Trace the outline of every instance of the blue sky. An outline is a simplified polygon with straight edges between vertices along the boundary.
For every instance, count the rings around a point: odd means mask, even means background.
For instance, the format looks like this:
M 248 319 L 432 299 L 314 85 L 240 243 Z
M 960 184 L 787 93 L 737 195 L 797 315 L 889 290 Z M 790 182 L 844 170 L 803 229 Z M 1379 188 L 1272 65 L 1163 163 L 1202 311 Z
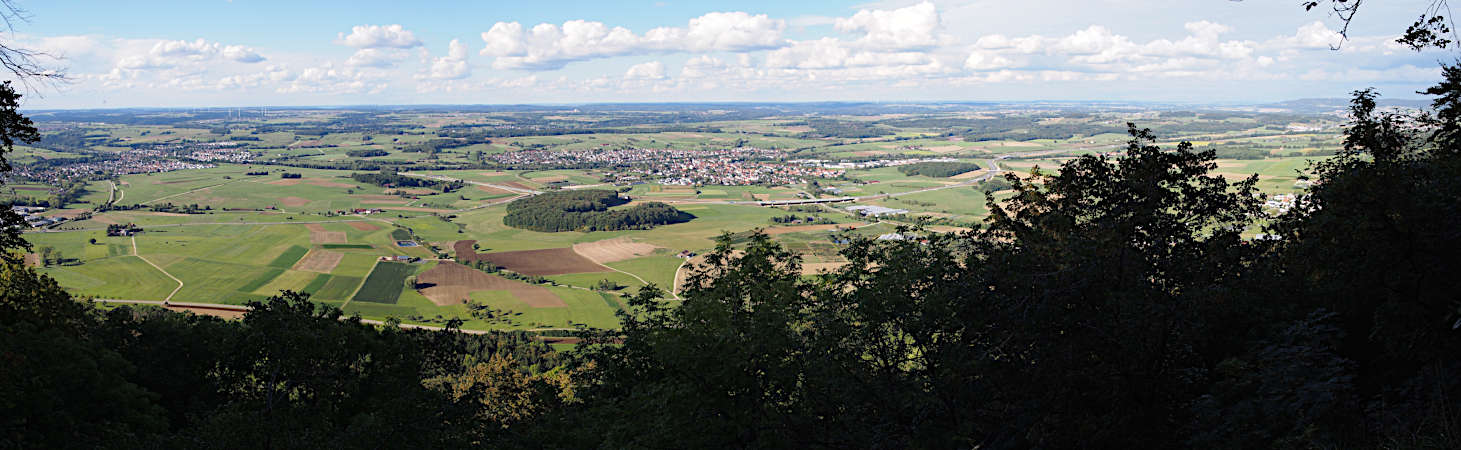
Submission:
M 27 108 L 52 108 L 392 104 L 566 103 L 620 101 L 869 101 L 1102 100 L 1201 102 L 1259 102 L 1308 97 L 1341 97 L 1355 89 L 1372 86 L 1391 96 L 1408 97 L 1438 78 L 1437 60 L 1454 57 L 1446 52 L 1414 53 L 1391 42 L 1429 0 L 1369 2 L 1340 51 L 1336 51 L 1338 20 L 1320 12 L 1306 13 L 1295 2 L 1262 0 L 955 0 L 870 2 L 747 1 L 731 2 L 631 1 L 448 2 L 199 0 L 158 2 L 19 0 L 33 18 L 0 39 L 62 57 L 48 64 L 65 69 L 73 80 L 61 86 L 36 88 L 27 99 Z

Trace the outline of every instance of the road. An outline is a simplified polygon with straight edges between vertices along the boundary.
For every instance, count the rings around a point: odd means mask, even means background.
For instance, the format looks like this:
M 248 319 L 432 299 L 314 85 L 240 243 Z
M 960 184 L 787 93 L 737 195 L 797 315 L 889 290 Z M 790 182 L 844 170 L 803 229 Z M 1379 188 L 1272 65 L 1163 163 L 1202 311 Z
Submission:
M 138 251 L 135 236 L 131 236 L 131 241 L 134 253 L 133 255 L 147 263 L 171 279 L 178 283 L 178 285 L 162 302 L 166 304 L 183 288 L 184 284 L 181 280 L 175 277 L 154 263 L 144 257 L 142 257 Z

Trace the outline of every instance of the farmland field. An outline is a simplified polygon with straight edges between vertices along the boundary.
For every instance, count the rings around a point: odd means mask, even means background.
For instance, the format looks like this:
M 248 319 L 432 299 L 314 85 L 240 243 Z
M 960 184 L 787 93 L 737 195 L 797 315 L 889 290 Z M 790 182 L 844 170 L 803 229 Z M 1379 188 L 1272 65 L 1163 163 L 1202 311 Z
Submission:
M 417 268 L 409 264 L 390 262 L 379 262 L 366 278 L 360 289 L 352 299 L 352 301 L 388 304 L 393 304 L 397 302 L 403 289 L 406 278 L 414 273 Z
M 546 115 L 513 111 L 451 113 L 344 111 L 289 112 L 268 122 L 196 122 L 183 116 L 153 125 L 59 122 L 86 131 L 96 145 L 86 148 L 18 146 L 13 162 L 38 166 L 127 154 L 152 145 L 186 146 L 232 139 L 249 160 L 212 162 L 184 169 L 87 176 L 82 181 L 22 179 L 0 187 L 0 199 L 18 203 L 60 203 L 37 214 L 62 221 L 25 236 L 54 257 L 40 268 L 74 293 L 105 298 L 239 304 L 289 290 L 310 293 L 312 300 L 369 318 L 437 326 L 456 317 L 468 328 L 613 327 L 623 298 L 649 283 L 671 290 L 686 254 L 707 252 L 723 234 L 739 242 L 759 228 L 803 257 L 808 274 L 842 265 L 838 232 L 875 237 L 920 220 L 934 233 L 974 229 L 987 216 L 985 166 L 1024 172 L 1037 165 L 1049 172 L 1075 156 L 1118 150 L 1127 137 L 1112 125 L 1135 119 L 1165 132 L 1163 139 L 1193 139 L 1198 147 L 1236 156 L 1217 161 L 1216 173 L 1232 180 L 1257 173 L 1261 190 L 1271 194 L 1303 192 L 1299 171 L 1339 145 L 1331 130 L 1341 119 L 1323 114 L 1224 113 L 1242 118 L 1204 121 L 1186 113 L 1105 111 L 1099 105 L 1078 114 L 965 105 L 948 110 L 884 115 L 853 111 L 770 112 L 726 106 L 751 118 L 715 118 L 718 112 L 660 131 L 655 123 L 623 122 L 641 113 L 559 111 Z M 630 200 L 620 208 L 660 201 L 693 217 L 689 220 L 642 230 L 541 232 L 505 226 L 506 203 L 542 192 L 579 189 L 613 190 Z M 947 177 L 908 175 L 899 166 L 916 161 L 979 169 Z M 681 166 L 661 164 L 689 154 L 717 161 L 711 171 L 671 174 Z M 907 214 L 865 218 L 844 209 L 856 205 L 906 210 Z M 535 131 L 487 138 L 471 133 L 484 123 Z M 854 201 L 820 205 L 762 206 L 760 202 L 857 197 Z M 735 170 L 780 178 L 727 182 L 714 178 Z M 134 237 L 106 237 L 105 229 L 129 224 L 143 230 Z M 612 122 L 619 132 L 579 133 L 573 127 Z M 1025 125 L 1009 129 L 989 130 L 980 121 L 998 119 Z M 472 266 L 478 259 L 507 271 L 493 275 Z M 360 119 L 359 128 L 346 129 L 339 117 Z M 420 277 L 416 290 L 404 286 L 410 276 Z M 373 156 L 350 156 L 365 149 Z

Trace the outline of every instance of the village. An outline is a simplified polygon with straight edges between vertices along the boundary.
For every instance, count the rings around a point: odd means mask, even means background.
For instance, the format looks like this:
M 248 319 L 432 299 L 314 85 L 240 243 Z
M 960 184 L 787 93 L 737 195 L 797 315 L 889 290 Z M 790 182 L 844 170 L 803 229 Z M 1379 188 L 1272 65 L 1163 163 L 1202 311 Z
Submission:
M 730 186 L 798 184 L 812 178 L 836 178 L 845 175 L 845 169 L 781 162 L 786 155 L 784 151 L 744 147 L 714 150 L 690 150 L 630 148 L 571 151 L 530 150 L 491 155 L 491 159 L 498 163 L 518 166 L 581 167 L 586 165 L 624 167 L 634 168 L 615 177 L 620 182 L 654 178 L 664 185 L 726 185 Z

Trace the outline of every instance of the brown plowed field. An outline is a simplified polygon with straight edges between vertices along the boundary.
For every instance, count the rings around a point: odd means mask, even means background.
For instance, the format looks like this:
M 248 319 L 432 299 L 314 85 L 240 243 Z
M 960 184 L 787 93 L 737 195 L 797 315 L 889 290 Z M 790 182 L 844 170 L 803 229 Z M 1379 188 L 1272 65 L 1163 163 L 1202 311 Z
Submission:
M 416 277 L 418 283 L 433 285 L 418 291 L 436 304 L 441 305 L 461 304 L 462 300 L 470 298 L 470 293 L 474 291 L 503 290 L 511 292 L 517 299 L 534 308 L 567 307 L 563 300 L 544 287 L 506 279 L 455 263 L 445 261 Z
M 776 235 L 800 232 L 819 231 L 834 230 L 839 228 L 850 228 L 865 225 L 861 223 L 853 224 L 835 224 L 813 225 L 805 225 L 778 227 L 767 228 L 763 231 L 768 235 Z
M 342 231 L 311 231 L 311 242 L 314 244 L 330 244 L 347 243 L 347 238 L 346 233 Z
M 313 249 L 292 268 L 296 270 L 323 273 L 329 273 L 336 267 L 343 257 L 342 253 L 325 250 Z
M 504 182 L 496 184 L 501 184 L 507 186 L 522 189 L 531 190 L 535 188 L 527 186 L 518 182 Z
M 319 232 L 326 231 L 322 224 L 305 224 L 305 226 L 309 231 L 314 232 Z
M 373 231 L 381 229 L 379 226 L 373 224 L 361 222 L 349 222 L 348 225 L 360 231 Z
M 284 197 L 277 199 L 284 205 L 290 207 L 297 207 L 307 205 L 311 200 L 303 198 L 290 196 L 288 197 Z
M 509 194 L 513 192 L 490 186 L 479 185 L 475 185 L 477 189 L 490 194 Z
M 476 241 L 458 241 L 453 246 L 459 258 L 464 261 L 484 260 L 517 273 L 534 276 L 559 275 L 573 273 L 607 272 L 611 270 L 577 253 L 571 248 L 564 248 L 488 253 L 478 253 L 470 246 Z
M 440 213 L 451 212 L 451 210 L 435 208 L 414 207 L 392 206 L 380 206 L 379 209 L 386 210 L 408 211 L 421 212 L 427 212 Z
M 578 254 L 596 263 L 601 264 L 625 260 L 648 255 L 654 251 L 657 247 L 651 244 L 635 242 L 627 237 L 621 237 L 612 239 L 587 243 L 576 244 L 571 248 Z

